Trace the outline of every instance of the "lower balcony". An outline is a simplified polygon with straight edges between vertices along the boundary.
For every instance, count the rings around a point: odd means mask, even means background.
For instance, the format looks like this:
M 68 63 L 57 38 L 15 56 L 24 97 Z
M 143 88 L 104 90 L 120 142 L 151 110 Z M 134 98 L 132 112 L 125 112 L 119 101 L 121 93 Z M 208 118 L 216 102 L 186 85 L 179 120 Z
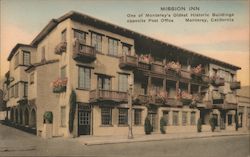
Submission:
M 73 54 L 73 59 L 77 60 L 75 61 L 86 62 L 93 62 L 96 58 L 96 51 L 94 47 L 87 45 L 86 45 L 78 40 L 75 41 L 75 42 Z
M 97 89 L 95 90 L 91 90 L 90 93 L 90 102 L 108 101 L 119 102 L 127 102 L 128 100 L 128 96 L 127 92 L 116 91 L 108 90 Z
M 129 70 L 135 69 L 137 66 L 138 61 L 137 63 L 137 57 L 135 56 L 124 55 L 126 56 L 122 56 L 120 59 L 119 67 L 122 69 Z
M 239 81 L 235 81 L 230 83 L 230 88 L 233 90 L 242 88 L 241 87 L 241 83 Z
M 53 93 L 61 93 L 66 92 L 67 82 L 67 78 L 63 78 L 65 79 L 58 79 L 52 82 L 54 83 L 52 83 L 53 89 Z
M 61 55 L 63 52 L 66 52 L 67 44 L 67 42 L 60 42 L 55 48 L 55 54 Z

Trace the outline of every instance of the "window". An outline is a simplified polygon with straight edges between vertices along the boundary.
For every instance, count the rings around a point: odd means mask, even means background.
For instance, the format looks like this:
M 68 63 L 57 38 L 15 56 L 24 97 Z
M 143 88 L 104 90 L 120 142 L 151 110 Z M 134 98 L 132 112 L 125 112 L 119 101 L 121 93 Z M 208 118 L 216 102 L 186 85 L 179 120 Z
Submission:
M 44 46 L 42 47 L 41 48 L 41 62 L 45 61 L 46 60 L 45 55 L 46 51 L 45 50 L 45 46 Z
M 102 50 L 102 36 L 98 34 L 94 33 L 92 33 L 92 40 L 91 41 L 92 45 L 97 51 L 101 52 Z
M 31 73 L 30 76 L 30 84 L 34 84 L 34 73 Z
M 112 125 L 112 108 L 105 107 L 107 108 L 101 108 L 101 121 L 102 125 Z
M 173 111 L 173 125 L 177 126 L 178 124 L 178 113 L 180 112 L 176 111 Z
M 142 110 L 140 109 L 135 109 L 134 112 L 134 125 L 141 125 L 141 114 Z
M 30 65 L 30 52 L 26 51 L 23 51 L 23 64 L 26 65 Z
M 79 30 L 74 30 L 74 38 L 75 38 L 81 41 L 82 43 L 86 43 L 86 34 L 83 32 Z
M 118 78 L 119 76 L 118 81 L 118 90 L 120 91 L 127 92 L 128 88 L 128 75 L 124 74 L 119 74 Z
M 122 54 L 125 55 L 131 55 L 131 46 L 127 44 L 123 44 L 122 49 Z
M 167 125 L 168 125 L 169 113 L 168 111 L 163 111 L 163 117 Z
M 127 125 L 128 123 L 128 109 L 122 108 L 120 109 L 119 110 L 119 119 L 117 120 L 119 120 L 118 124 L 121 125 Z
M 183 126 L 187 125 L 187 112 L 182 112 L 182 124 Z
M 196 112 L 191 112 L 191 114 L 190 121 L 191 125 L 196 125 Z
M 64 127 L 66 126 L 66 108 L 67 107 L 63 106 L 61 108 L 61 126 Z
M 24 97 L 27 97 L 28 95 L 28 83 L 26 81 L 24 84 Z
M 65 66 L 61 68 L 61 79 L 65 79 L 67 77 L 66 72 L 66 66 Z
M 102 75 L 98 75 L 98 88 L 104 90 L 111 90 L 111 78 L 108 76 Z
M 78 87 L 84 89 L 90 89 L 90 82 L 91 84 L 90 80 L 91 76 L 91 72 L 90 68 L 83 67 L 79 67 L 79 74 Z
M 16 68 L 19 64 L 19 54 L 18 52 L 15 56 L 15 60 L 14 65 Z
M 14 86 L 13 86 L 9 89 L 11 89 L 11 97 L 14 97 Z
M 108 46 L 109 44 L 108 51 L 109 56 L 110 55 L 117 56 L 118 54 L 118 40 L 113 39 L 109 38 L 108 41 Z
M 61 40 L 62 42 L 66 42 L 66 29 L 62 31 L 61 36 Z
M 19 90 L 18 92 L 19 88 L 18 83 L 13 86 L 14 88 L 14 97 L 17 98 L 18 96 Z
M 232 125 L 232 114 L 228 114 L 228 125 Z

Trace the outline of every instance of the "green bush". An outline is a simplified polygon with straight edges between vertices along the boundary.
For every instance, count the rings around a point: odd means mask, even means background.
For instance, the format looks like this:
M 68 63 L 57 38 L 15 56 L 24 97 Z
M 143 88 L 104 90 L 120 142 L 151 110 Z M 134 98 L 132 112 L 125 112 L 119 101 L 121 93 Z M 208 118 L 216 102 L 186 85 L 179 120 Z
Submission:
M 211 127 L 211 131 L 214 132 L 216 125 L 215 127 L 216 122 L 216 118 L 215 117 L 211 117 L 209 121 Z
M 162 117 L 161 116 L 160 123 L 160 130 L 162 134 L 165 134 L 166 133 L 165 128 L 165 127 L 167 124 L 166 120 Z
M 73 130 L 73 128 L 75 115 L 76 107 L 76 94 L 74 90 L 72 90 L 70 97 L 69 103 L 70 103 L 69 119 L 69 130 L 71 134 Z
M 202 121 L 199 117 L 197 124 L 197 132 L 202 132 Z
M 153 128 L 148 117 L 146 117 L 144 125 L 144 130 L 146 135 L 151 134 L 151 133 L 153 130 Z
M 50 111 L 46 111 L 43 116 L 44 120 L 44 123 L 49 124 L 51 124 L 53 121 L 53 113 Z

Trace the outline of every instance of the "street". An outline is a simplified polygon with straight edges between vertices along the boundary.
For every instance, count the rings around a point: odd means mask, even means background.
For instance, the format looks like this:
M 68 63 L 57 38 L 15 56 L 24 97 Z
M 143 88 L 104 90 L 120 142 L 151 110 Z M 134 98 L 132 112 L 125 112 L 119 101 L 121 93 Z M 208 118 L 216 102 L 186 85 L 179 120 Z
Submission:
M 214 137 L 206 138 L 184 139 L 176 139 L 160 141 L 141 142 L 114 144 L 96 145 L 88 146 L 80 144 L 78 140 L 66 138 L 55 138 L 47 140 L 26 133 L 0 124 L 0 156 L 15 156 L 19 155 L 24 156 L 95 156 L 138 156 L 148 157 L 153 156 L 153 157 L 164 156 L 176 157 L 183 156 L 192 157 L 196 156 L 203 157 L 249 157 L 250 152 L 249 143 L 249 136 L 246 135 L 242 136 L 230 136 Z

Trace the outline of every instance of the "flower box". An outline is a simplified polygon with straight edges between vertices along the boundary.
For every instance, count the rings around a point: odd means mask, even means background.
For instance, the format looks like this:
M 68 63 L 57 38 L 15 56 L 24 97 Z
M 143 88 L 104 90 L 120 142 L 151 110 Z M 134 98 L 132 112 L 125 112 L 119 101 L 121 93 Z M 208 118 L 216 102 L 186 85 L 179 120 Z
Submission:
M 150 63 L 152 60 L 151 56 L 148 54 L 144 55 L 142 54 L 138 56 L 138 61 L 143 63 L 150 64 Z
M 184 105 L 188 105 L 192 102 L 193 96 L 187 92 L 186 91 L 182 91 L 181 94 L 181 101 L 182 101 Z
M 212 80 L 212 84 L 215 86 L 224 86 L 225 81 L 224 78 L 222 78 L 218 76 L 214 76 L 210 79 Z
M 192 68 L 191 72 L 192 70 L 192 74 L 197 75 L 201 75 L 202 73 L 202 67 L 200 63 L 199 65 L 193 68 Z
M 66 92 L 67 82 L 67 78 L 61 79 L 60 78 L 58 79 L 54 81 L 53 81 L 52 85 L 53 83 L 52 87 L 53 85 L 53 93 L 59 93 Z
M 173 70 L 177 72 L 179 72 L 181 69 L 181 64 L 179 62 L 175 62 L 173 61 L 168 63 L 167 63 L 165 67 L 165 70 Z

